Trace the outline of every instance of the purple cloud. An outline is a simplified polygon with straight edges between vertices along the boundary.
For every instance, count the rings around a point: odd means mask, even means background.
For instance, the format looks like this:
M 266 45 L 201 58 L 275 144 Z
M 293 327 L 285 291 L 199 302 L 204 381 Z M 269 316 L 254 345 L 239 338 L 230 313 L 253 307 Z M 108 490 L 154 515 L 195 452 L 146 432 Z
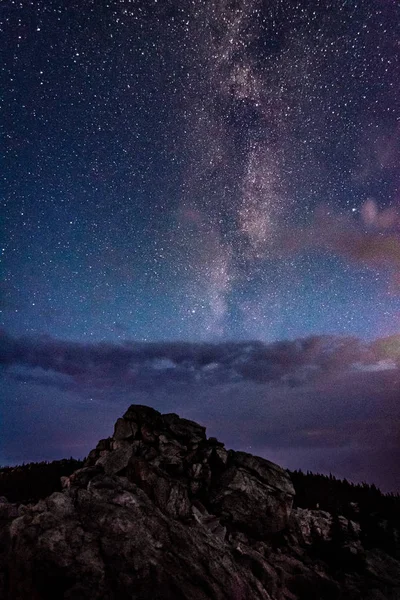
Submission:
M 233 342 L 216 344 L 168 343 L 81 344 L 44 337 L 18 338 L 3 334 L 0 345 L 0 360 L 3 376 L 3 447 L 0 459 L 1 463 L 87 454 L 98 438 L 111 434 L 114 421 L 130 403 L 145 403 L 165 412 L 173 411 L 207 425 L 208 433 L 225 441 L 228 446 L 260 454 L 285 466 L 329 472 L 355 480 L 373 481 L 387 490 L 400 490 L 400 470 L 396 461 L 400 451 L 400 335 L 368 343 L 352 338 L 321 336 L 269 344 L 258 342 Z

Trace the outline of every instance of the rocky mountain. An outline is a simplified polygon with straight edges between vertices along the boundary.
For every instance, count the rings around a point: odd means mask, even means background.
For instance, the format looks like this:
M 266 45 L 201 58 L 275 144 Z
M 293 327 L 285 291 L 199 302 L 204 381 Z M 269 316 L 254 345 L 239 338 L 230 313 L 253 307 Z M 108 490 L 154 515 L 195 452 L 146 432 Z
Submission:
M 400 564 L 397 554 L 364 544 L 365 537 L 354 505 L 352 518 L 315 509 L 293 508 L 294 488 L 288 473 L 277 465 L 246 453 L 228 450 L 215 438 L 207 438 L 204 428 L 175 414 L 162 414 L 149 407 L 132 405 L 116 423 L 113 436 L 100 442 L 90 453 L 83 467 L 62 479 L 62 489 L 35 503 L 19 505 L 2 498 L 0 504 L 0 600 L 352 600 L 400 600 Z M 399 534 L 396 530 L 394 546 L 398 548 Z

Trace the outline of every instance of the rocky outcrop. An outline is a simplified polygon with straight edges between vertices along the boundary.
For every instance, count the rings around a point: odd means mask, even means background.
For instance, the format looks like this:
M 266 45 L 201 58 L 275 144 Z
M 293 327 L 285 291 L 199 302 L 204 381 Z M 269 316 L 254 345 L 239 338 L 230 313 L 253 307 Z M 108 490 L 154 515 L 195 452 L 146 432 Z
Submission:
M 282 531 L 286 527 L 291 511 L 294 489 L 287 472 L 267 460 L 241 452 L 227 451 L 222 443 L 214 438 L 207 439 L 204 427 L 173 414 L 162 415 L 152 408 L 132 405 L 122 418 L 117 420 L 112 438 L 100 441 L 96 449 L 89 454 L 87 466 L 101 466 L 107 475 L 125 476 L 140 487 L 163 512 L 174 518 L 191 517 L 193 500 L 199 502 L 212 514 L 217 515 L 222 525 L 230 529 L 237 529 L 260 538 Z
M 53 600 L 62 599 L 125 600 L 313 600 L 355 599 L 376 600 L 400 598 L 400 563 L 381 551 L 367 551 L 363 548 L 359 523 L 321 511 L 292 509 L 294 490 L 287 472 L 271 462 L 245 453 L 228 450 L 214 438 L 207 438 L 204 427 L 173 414 L 163 415 L 151 408 L 133 405 L 116 423 L 113 436 L 100 442 L 89 455 L 84 467 L 63 480 L 63 491 L 55 493 L 33 505 L 18 506 L 0 500 L 0 600 Z

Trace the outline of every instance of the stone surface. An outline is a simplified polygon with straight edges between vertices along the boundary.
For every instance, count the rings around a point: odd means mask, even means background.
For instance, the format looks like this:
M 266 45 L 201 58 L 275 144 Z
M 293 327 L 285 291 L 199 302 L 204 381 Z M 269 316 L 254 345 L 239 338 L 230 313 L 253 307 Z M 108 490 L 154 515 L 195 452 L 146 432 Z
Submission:
M 137 424 L 133 421 L 128 420 L 124 418 L 119 418 L 116 422 L 114 430 L 114 434 L 113 436 L 114 440 L 125 440 L 135 438 L 136 434 L 137 434 L 138 428 Z
M 262 538 L 269 534 L 276 533 L 283 530 L 287 525 L 291 510 L 294 493 L 294 488 L 286 472 L 277 465 L 266 460 L 243 452 L 229 451 L 230 465 L 223 473 L 212 489 L 210 494 L 211 504 L 214 510 L 235 527 L 242 529 L 253 536 Z
M 0 600 L 367 600 L 400 600 L 400 562 L 380 550 L 367 550 L 362 546 L 363 533 L 359 522 L 318 510 L 292 509 L 294 489 L 287 472 L 269 461 L 241 452 L 228 451 L 214 438 L 207 439 L 204 427 L 173 414 L 163 415 L 149 407 L 132 405 L 116 423 L 113 437 L 100 442 L 89 455 L 85 466 L 62 480 L 63 489 L 34 505 L 18 506 L 0 498 Z

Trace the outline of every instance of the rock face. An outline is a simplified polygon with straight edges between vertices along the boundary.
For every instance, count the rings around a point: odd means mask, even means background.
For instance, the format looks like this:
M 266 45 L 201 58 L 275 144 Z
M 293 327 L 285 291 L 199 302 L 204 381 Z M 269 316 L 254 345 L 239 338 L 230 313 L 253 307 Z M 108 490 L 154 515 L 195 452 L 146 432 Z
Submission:
M 112 438 L 100 441 L 96 449 L 89 454 L 87 466 L 101 466 L 107 475 L 125 476 L 142 489 L 162 512 L 174 518 L 189 518 L 192 514 L 192 505 L 195 500 L 212 514 L 217 515 L 223 526 L 236 529 L 260 538 L 283 530 L 287 525 L 291 511 L 294 489 L 287 473 L 278 466 L 264 459 L 241 452 L 227 451 L 223 444 L 212 438 L 207 440 L 204 427 L 173 414 L 162 415 L 152 408 L 132 405 L 122 418 L 117 420 Z
M 84 468 L 63 479 L 63 490 L 33 505 L 15 506 L 0 498 L 0 600 L 259 600 L 365 600 L 400 599 L 400 562 L 382 552 L 364 550 L 358 523 L 320 511 L 292 509 L 294 490 L 287 472 L 269 461 L 241 452 L 228 451 L 214 438 L 207 439 L 204 427 L 173 414 L 162 415 L 149 407 L 133 405 L 116 423 L 113 437 L 99 442 L 89 455 Z

